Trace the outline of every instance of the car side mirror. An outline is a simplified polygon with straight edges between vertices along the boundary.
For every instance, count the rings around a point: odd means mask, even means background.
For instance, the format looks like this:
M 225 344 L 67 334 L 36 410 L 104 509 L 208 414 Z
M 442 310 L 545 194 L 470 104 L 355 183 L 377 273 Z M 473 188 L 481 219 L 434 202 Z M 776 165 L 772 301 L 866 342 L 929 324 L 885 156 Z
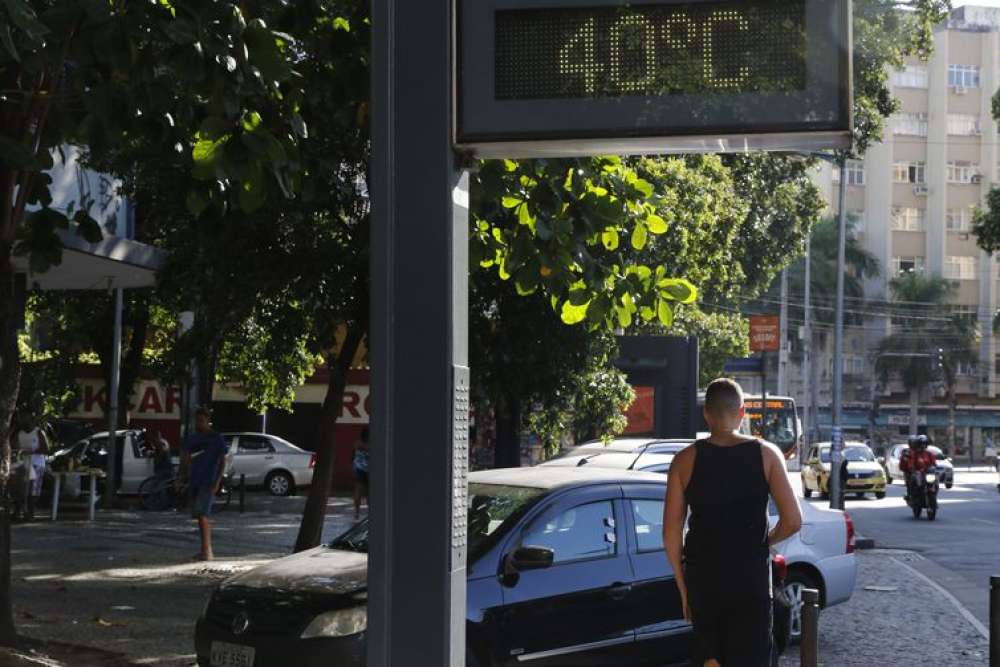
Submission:
M 534 546 L 521 546 L 510 557 L 510 564 L 516 571 L 526 571 L 550 568 L 554 561 L 554 551 L 550 548 Z

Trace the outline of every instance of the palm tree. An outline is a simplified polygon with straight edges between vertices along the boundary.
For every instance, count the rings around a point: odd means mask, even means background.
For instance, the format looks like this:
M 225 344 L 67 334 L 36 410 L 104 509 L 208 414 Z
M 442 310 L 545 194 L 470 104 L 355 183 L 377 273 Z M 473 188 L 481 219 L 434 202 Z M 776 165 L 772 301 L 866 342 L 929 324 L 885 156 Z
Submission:
M 920 272 L 910 272 L 893 279 L 890 285 L 892 299 L 890 308 L 893 330 L 879 345 L 876 358 L 876 371 L 880 384 L 884 387 L 891 377 L 899 377 L 909 395 L 910 411 L 910 434 L 917 433 L 920 394 L 935 381 L 942 381 L 947 389 L 949 408 L 948 444 L 950 448 L 954 441 L 957 376 L 959 367 L 963 365 L 974 366 L 978 360 L 976 346 L 978 337 L 974 323 L 952 311 L 951 304 L 957 285 L 941 277 Z

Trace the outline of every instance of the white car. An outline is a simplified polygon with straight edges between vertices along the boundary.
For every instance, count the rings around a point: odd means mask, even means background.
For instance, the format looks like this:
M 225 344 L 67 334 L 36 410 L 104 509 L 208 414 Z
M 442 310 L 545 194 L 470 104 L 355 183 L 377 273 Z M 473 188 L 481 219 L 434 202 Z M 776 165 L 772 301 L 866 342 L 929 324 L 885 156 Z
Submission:
M 232 475 L 233 484 L 238 484 L 243 475 L 247 486 L 263 486 L 271 495 L 280 496 L 292 495 L 298 487 L 309 486 L 312 482 L 315 464 L 315 454 L 304 450 L 279 437 L 269 434 L 245 432 L 243 433 L 222 433 L 229 447 L 227 458 L 227 473 Z
M 788 569 L 785 590 L 791 603 L 791 638 L 796 642 L 801 635 L 802 590 L 808 588 L 819 590 L 821 609 L 848 601 L 854 592 L 857 574 L 854 525 L 851 517 L 844 511 L 820 508 L 799 500 L 802 517 L 802 527 L 799 533 L 776 546 L 776 551 L 784 556 Z M 613 468 L 650 471 L 647 467 L 640 468 L 632 465 L 637 456 L 631 452 L 596 453 L 587 464 L 573 463 L 582 459 L 578 457 L 551 460 L 538 466 L 576 467 L 580 469 Z M 673 458 L 674 454 L 656 454 L 642 453 L 637 460 L 652 463 L 651 457 Z M 769 504 L 769 518 L 772 528 L 778 521 L 776 505 L 772 500 Z
M 625 454 L 653 453 L 676 454 L 694 441 L 690 439 L 642 438 L 627 437 L 614 439 L 607 443 L 599 440 L 584 443 L 565 449 L 552 460 L 583 456 L 588 456 L 599 453 L 610 453 L 615 452 Z
M 885 461 L 885 467 L 887 479 L 887 483 L 891 484 L 895 478 L 901 481 L 906 478 L 900 469 L 900 459 L 903 452 L 909 449 L 908 444 L 898 444 L 891 447 Z M 954 467 L 952 462 L 941 449 L 931 444 L 927 449 L 935 456 L 939 472 L 939 478 L 946 488 L 951 489 L 954 483 Z
M 557 458 L 538 464 L 545 467 L 572 467 L 607 468 L 622 470 L 632 470 L 665 474 L 669 472 L 670 465 L 676 455 L 672 453 L 627 452 L 613 451 L 607 452 L 601 451 L 592 454 L 577 456 Z

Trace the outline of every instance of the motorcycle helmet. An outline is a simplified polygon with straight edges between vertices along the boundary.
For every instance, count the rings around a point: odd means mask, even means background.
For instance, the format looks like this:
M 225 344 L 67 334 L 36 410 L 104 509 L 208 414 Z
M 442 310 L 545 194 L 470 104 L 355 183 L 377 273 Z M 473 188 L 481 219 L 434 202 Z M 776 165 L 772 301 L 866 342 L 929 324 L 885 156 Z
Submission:
M 929 444 L 929 439 L 924 435 L 919 435 L 915 436 L 911 436 L 909 439 L 909 444 L 910 448 L 919 451 L 925 450 Z

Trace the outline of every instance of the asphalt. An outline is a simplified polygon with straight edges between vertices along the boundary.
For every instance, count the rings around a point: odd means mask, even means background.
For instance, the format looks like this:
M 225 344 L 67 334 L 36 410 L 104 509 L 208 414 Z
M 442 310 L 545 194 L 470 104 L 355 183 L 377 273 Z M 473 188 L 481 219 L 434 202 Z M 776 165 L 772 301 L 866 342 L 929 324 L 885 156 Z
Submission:
M 939 498 L 939 512 L 935 521 L 915 520 L 903 499 L 904 490 L 899 481 L 888 487 L 886 499 L 877 500 L 870 496 L 861 501 L 848 496 L 846 508 L 854 520 L 858 533 L 874 541 L 875 548 L 908 550 L 923 556 L 911 565 L 950 593 L 982 623 L 988 625 L 989 619 L 988 591 L 990 575 L 1000 575 L 1000 494 L 997 490 L 998 473 L 957 471 L 953 489 L 942 489 Z M 806 502 L 823 505 L 824 501 L 814 499 Z

